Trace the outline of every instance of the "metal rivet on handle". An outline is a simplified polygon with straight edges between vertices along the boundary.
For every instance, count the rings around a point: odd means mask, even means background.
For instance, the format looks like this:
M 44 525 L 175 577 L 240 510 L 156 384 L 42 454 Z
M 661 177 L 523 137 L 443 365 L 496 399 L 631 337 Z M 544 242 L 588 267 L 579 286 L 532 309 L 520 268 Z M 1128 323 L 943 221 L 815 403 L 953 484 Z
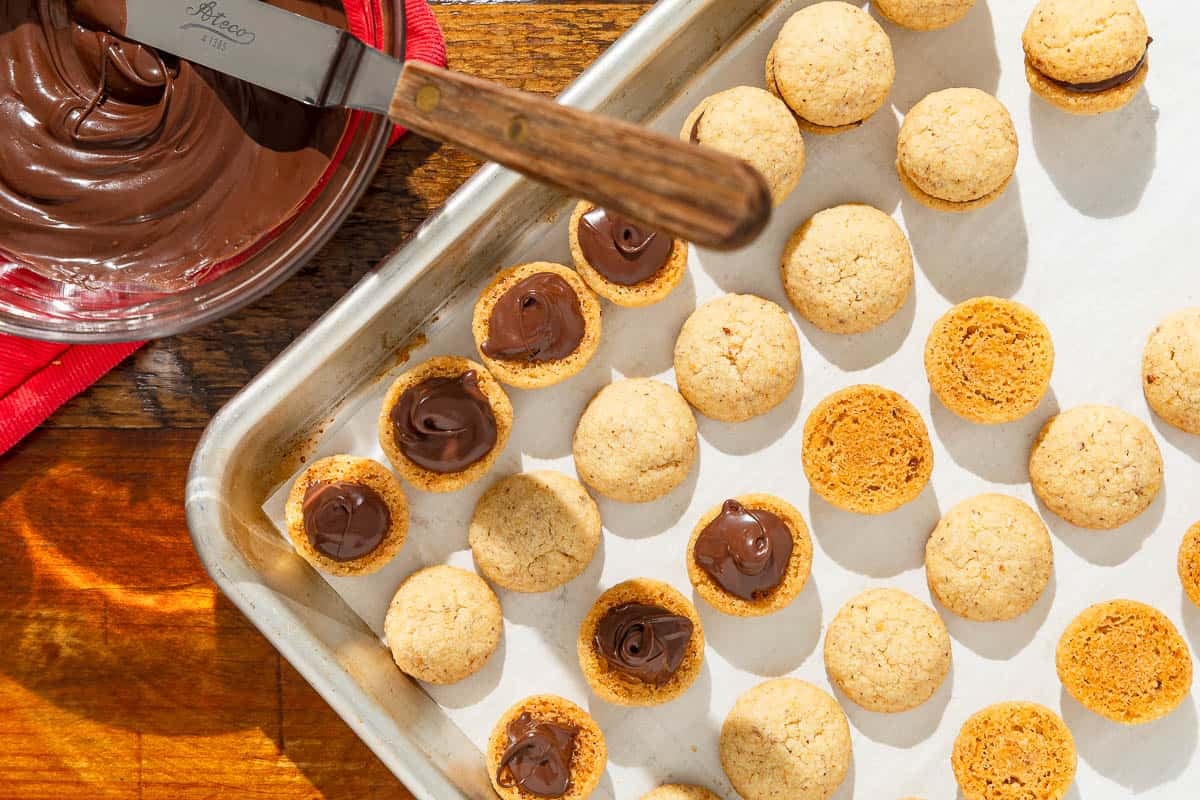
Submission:
M 518 115 L 510 119 L 507 132 L 507 138 L 513 142 L 520 143 L 526 136 L 528 132 L 528 123 L 525 117 Z
M 418 109 L 423 112 L 430 112 L 437 108 L 440 103 L 441 95 L 439 90 L 435 85 L 427 84 L 419 88 L 416 95 L 416 104 Z

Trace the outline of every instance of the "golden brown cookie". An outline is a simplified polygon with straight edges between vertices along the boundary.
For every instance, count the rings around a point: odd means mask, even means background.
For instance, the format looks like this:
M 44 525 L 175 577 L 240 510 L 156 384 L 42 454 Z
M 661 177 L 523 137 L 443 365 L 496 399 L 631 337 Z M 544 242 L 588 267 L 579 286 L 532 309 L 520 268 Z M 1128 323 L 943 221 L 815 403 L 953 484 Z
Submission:
M 474 307 L 472 333 L 483 362 L 497 379 L 508 385 L 525 389 L 541 388 L 559 383 L 579 373 L 593 357 L 601 340 L 601 312 L 599 302 L 577 272 L 567 267 L 549 262 L 535 262 L 512 267 L 497 274 L 482 291 Z
M 680 134 L 682 140 L 717 149 L 746 161 L 763 175 L 770 189 L 775 206 L 781 203 L 797 185 L 805 168 L 806 150 L 797 121 L 785 103 L 767 91 L 756 87 L 740 86 L 717 93 L 703 100 L 686 119 Z
M 1051 419 L 1041 430 L 1032 448 L 1029 463 L 1030 478 L 1034 491 L 1051 511 L 1074 525 L 1097 530 L 1113 529 L 1131 521 L 1147 509 L 1162 488 L 1163 464 L 1159 448 L 1150 430 L 1139 419 L 1120 409 L 1106 406 L 1087 405 L 1068 410 Z
M 518 592 L 545 592 L 564 584 L 581 574 L 593 558 L 602 534 L 601 519 L 597 504 L 581 484 L 566 475 L 548 470 L 514 475 L 497 482 L 484 493 L 476 505 L 469 530 L 469 543 L 477 566 L 486 577 L 502 587 Z
M 874 6 L 883 17 L 896 24 L 913 30 L 928 31 L 944 28 L 962 19 L 975 4 L 975 0 L 873 0 Z
M 585 216 L 596 209 L 595 205 L 587 201 L 581 201 L 574 210 L 569 225 L 569 242 L 574 264 L 585 283 L 598 295 L 618 305 L 626 307 L 644 307 L 663 301 L 682 280 L 688 265 L 688 243 L 681 239 L 671 239 L 663 234 L 645 230 L 639 225 L 632 225 L 626 221 L 626 228 L 613 228 L 619 238 L 636 238 L 636 248 L 628 256 L 631 265 L 653 254 L 654 246 L 646 247 L 647 235 L 669 239 L 670 243 L 664 261 L 652 275 L 634 283 L 628 283 L 629 277 L 620 275 L 622 282 L 617 282 L 591 264 L 581 245 L 580 228 Z
M 933 93 L 916 104 L 905 117 L 898 136 L 897 168 L 901 183 L 917 201 L 935 210 L 955 212 L 967 212 L 986 206 L 999 197 L 1011 181 L 1018 160 L 1018 143 L 1014 125 L 1007 109 L 993 96 L 974 88 L 952 88 Z
M 931 698 L 950 672 L 952 656 L 950 637 L 942 620 L 931 607 L 903 591 L 885 588 L 866 591 L 853 598 L 842 607 L 825 632 L 824 659 L 829 677 L 850 700 L 870 711 L 895 713 L 915 708 Z
M 1188 433 L 1200 435 L 1200 306 L 1177 312 L 1167 317 L 1152 333 L 1145 348 L 1143 358 L 1143 388 L 1148 404 L 1159 417 L 1173 426 Z
M 1049 583 L 1053 570 L 1053 548 L 1046 526 L 1036 512 L 1022 501 L 1005 495 L 985 494 L 962 501 L 943 516 L 926 544 L 925 569 L 931 592 L 943 606 L 962 617 L 979 621 L 1011 620 L 1032 608 Z
M 769 494 L 747 494 L 732 499 L 740 508 L 730 506 L 731 500 L 716 506 L 700 518 L 693 530 L 687 549 L 686 561 L 690 581 L 698 594 L 715 609 L 726 614 L 745 617 L 771 614 L 788 606 L 803 590 L 811 571 L 813 548 L 808 527 L 799 511 L 786 501 Z M 714 574 L 700 564 L 697 558 L 697 544 L 705 530 L 719 520 L 719 526 L 710 531 L 717 543 L 727 535 L 730 545 L 743 544 L 744 552 L 727 547 L 718 561 L 721 567 L 716 574 L 734 573 L 724 581 L 739 589 L 740 595 L 723 587 Z M 792 548 L 785 562 L 780 559 L 771 535 L 775 521 L 784 525 Z M 772 583 L 776 574 L 779 581 L 769 588 L 758 590 L 750 576 L 761 576 L 763 583 Z M 706 546 L 701 556 L 707 561 L 713 560 L 710 549 Z M 753 522 L 747 535 L 747 511 Z
M 925 368 L 931 388 L 945 406 L 955 414 L 971 422 L 991 424 L 1015 421 L 1035 410 L 1049 388 L 1054 361 L 1054 349 L 1048 329 L 1033 311 L 1014 301 L 993 297 L 979 297 L 957 304 L 935 323 L 926 343 Z
M 1192 664 L 1187 644 L 1167 617 L 1150 606 L 1132 600 L 1113 600 L 1088 607 L 1068 625 L 1057 645 L 1056 664 L 1058 675 L 1068 693 L 1086 708 L 1113 721 L 1129 725 L 1149 722 L 1164 716 L 1176 708 L 1191 690 Z
M 477 480 L 487 473 L 507 444 L 513 421 L 512 406 L 503 389 L 487 369 L 470 360 L 456 357 L 434 357 L 401 374 L 392 384 L 384 400 L 378 423 L 379 441 L 390 462 L 400 476 L 419 489 L 432 492 L 454 492 Z M 457 432 L 441 431 L 431 416 L 416 414 L 418 409 L 425 412 L 435 408 L 439 417 L 454 417 Z
M 288 535 L 298 553 L 313 566 L 326 573 L 341 576 L 364 575 L 377 571 L 393 558 L 405 542 L 409 521 L 408 501 L 399 482 L 385 467 L 370 459 L 340 454 L 312 463 L 294 483 L 287 500 L 285 514 Z
M 918 497 L 932 476 L 933 453 L 926 426 L 915 407 L 896 392 L 875 385 L 856 385 L 836 392 L 826 398 L 813 410 L 805 424 L 803 452 L 804 469 L 813 490 L 829 503 L 844 510 L 867 514 L 881 514 L 894 510 Z
M 674 784 L 668 784 L 659 787 L 642 796 L 641 800 L 721 800 L 717 795 L 705 788 L 696 785 Z
M 807 682 L 791 678 L 779 678 L 762 683 L 739 696 L 724 722 L 720 733 L 720 755 L 722 766 L 735 790 L 746 800 L 828 800 L 843 782 L 849 771 L 852 755 L 849 727 L 844 711 L 828 693 Z
M 1186 594 L 1195 606 L 1200 607 L 1200 523 L 1196 523 L 1188 530 L 1181 544 L 1178 557 L 1178 571 L 1180 579 Z
M 650 706 L 665 703 L 683 694 L 694 682 L 700 673 L 704 652 L 704 634 L 696 609 L 681 593 L 666 583 L 646 578 L 639 578 L 620 583 L 603 593 L 596 601 L 581 625 L 577 643 L 578 658 L 582 672 L 593 692 L 607 702 L 624 706 Z
M 606 497 L 623 502 L 647 502 L 663 496 L 684 482 L 693 467 L 698 449 L 696 420 L 688 404 L 677 391 L 663 383 L 645 378 L 619 380 L 598 392 L 583 413 L 574 434 L 573 451 L 577 471 L 583 482 Z
M 1135 0 L 1040 0 L 1032 12 L 1022 38 L 1026 58 L 1025 63 L 1026 78 L 1033 91 L 1058 108 L 1073 114 L 1097 114 L 1115 110 L 1127 104 L 1145 84 L 1149 68 L 1148 50 L 1150 39 L 1146 22 Z
M 707 417 L 724 422 L 740 422 L 766 413 L 784 401 L 795 385 L 801 369 L 801 354 L 799 337 L 791 318 L 776 304 L 753 295 L 729 294 L 706 303 L 695 310 L 682 326 L 674 347 L 674 365 L 679 391 L 690 404 Z
M 552 750 L 556 754 L 565 752 L 566 758 L 555 761 L 549 772 L 566 780 L 566 791 L 555 796 L 564 800 L 586 800 L 598 786 L 607 765 L 607 749 L 603 732 L 595 721 L 586 711 L 570 701 L 554 695 L 533 695 L 520 701 L 505 712 L 495 725 L 488 742 L 486 760 L 494 790 L 502 800 L 534 800 L 545 795 L 546 787 L 534 781 L 526 785 L 544 793 L 536 795 L 516 781 L 516 772 L 527 773 L 521 767 L 521 751 L 538 753 L 531 748 L 522 748 L 517 743 L 510 754 L 514 758 L 506 763 L 504 758 L 514 740 L 513 733 L 517 738 L 536 739 L 539 745 L 548 742 L 557 744 L 556 735 L 569 737 L 570 747 Z M 542 727 L 548 725 L 561 729 Z
M 412 574 L 401 584 L 389 606 L 384 625 L 385 637 L 398 667 L 412 677 L 432 684 L 451 684 L 464 679 L 481 670 L 498 646 L 504 628 L 500 603 L 486 582 L 475 574 L 450 566 L 433 566 Z
M 875 114 L 886 100 L 895 78 L 895 64 L 890 40 L 878 23 L 864 10 L 839 0 L 830 0 L 809 5 L 795 12 L 783 26 L 768 56 L 766 66 L 766 84 L 769 91 L 783 99 L 794 113 L 801 128 L 812 133 L 831 134 L 854 129 Z
M 1062 800 L 1074 779 L 1077 766 L 1077 753 L 1071 732 L 1057 714 L 1041 705 L 1029 702 L 1004 702 L 987 707 L 970 717 L 963 726 L 954 744 L 951 761 L 954 774 L 966 800 Z

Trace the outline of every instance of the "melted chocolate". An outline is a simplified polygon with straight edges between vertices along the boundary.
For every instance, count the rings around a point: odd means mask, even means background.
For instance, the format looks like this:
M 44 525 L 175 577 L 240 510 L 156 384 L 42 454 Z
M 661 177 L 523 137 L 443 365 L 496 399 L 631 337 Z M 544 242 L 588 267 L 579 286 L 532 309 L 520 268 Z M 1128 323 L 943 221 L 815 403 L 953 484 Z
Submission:
M 787 525 L 777 516 L 767 511 L 746 508 L 736 500 L 727 500 L 718 516 L 702 530 L 693 550 L 695 561 L 722 589 L 742 599 L 751 600 L 760 598 L 778 586 L 786 575 L 794 542 Z
M 490 358 L 527 362 L 542 362 L 563 359 L 575 351 L 584 337 L 585 323 L 577 293 L 562 277 L 553 273 L 537 273 L 522 280 L 501 295 L 492 309 L 488 325 L 488 336 L 481 349 Z
M 538 797 L 561 797 L 570 789 L 570 764 L 579 730 L 574 726 L 535 720 L 529 712 L 524 712 L 506 726 L 508 745 L 501 758 L 497 773 L 497 783 L 504 788 L 517 787 Z
M 383 541 L 391 525 L 391 515 L 388 505 L 376 491 L 367 486 L 350 482 L 315 482 L 307 488 L 303 503 L 304 528 L 310 542 L 318 552 L 336 561 L 343 562 L 355 560 L 373 552 Z
M 92 285 L 165 291 L 193 285 L 211 270 L 249 251 L 297 213 L 324 175 L 349 117 L 345 111 L 315 109 L 230 77 L 139 45 L 109 31 L 123 29 L 123 4 L 108 0 L 7 0 L 0 9 L 0 254 L 54 279 Z M 346 17 L 335 0 L 273 0 L 273 4 L 344 28 Z
M 600 654 L 613 669 L 627 676 L 652 685 L 660 685 L 670 680 L 680 666 L 693 633 L 693 623 L 686 617 L 674 614 L 659 606 L 639 603 L 625 603 L 609 609 L 600 620 L 595 631 L 594 642 Z
M 497 439 L 496 421 L 490 405 L 480 389 L 477 374 L 472 370 L 456 378 L 444 377 L 431 378 L 406 390 L 390 413 L 395 439 L 401 452 L 414 463 L 431 471 L 444 474 L 462 471 L 487 455 L 495 446 Z
M 669 236 L 649 230 L 626 218 L 601 208 L 595 208 L 582 216 L 577 232 L 580 248 L 589 264 L 609 281 L 620 285 L 631 286 L 652 278 L 667 264 L 674 248 L 674 240 Z
M 705 114 L 701 113 L 697 118 L 692 127 L 689 137 L 689 141 L 693 144 L 700 144 L 700 137 L 699 132 L 700 124 Z
M 1051 82 L 1070 91 L 1087 94 L 1100 93 L 1127 84 L 1135 78 L 1145 64 L 1148 54 L 1148 49 L 1153 40 L 1152 37 L 1147 39 L 1147 48 L 1135 66 L 1130 70 L 1100 81 L 1084 83 L 1073 83 L 1059 80 L 1042 73 Z

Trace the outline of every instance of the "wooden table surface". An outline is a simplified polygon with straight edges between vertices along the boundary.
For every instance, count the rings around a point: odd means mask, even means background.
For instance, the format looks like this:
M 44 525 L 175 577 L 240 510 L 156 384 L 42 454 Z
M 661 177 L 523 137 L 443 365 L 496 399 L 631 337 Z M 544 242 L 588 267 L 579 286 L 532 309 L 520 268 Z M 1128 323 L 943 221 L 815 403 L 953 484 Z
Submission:
M 0 798 L 65 798 L 410 798 L 409 794 L 300 677 L 213 586 L 191 548 L 183 512 L 184 479 L 192 451 L 210 416 L 381 258 L 399 246 L 479 165 L 461 152 L 410 136 L 390 153 L 369 193 L 337 237 L 305 269 L 275 293 L 224 321 L 147 347 L 92 388 L 0 460 Z M 452 67 L 532 91 L 556 94 L 649 7 L 649 2 L 542 0 L 527 3 L 437 2 L 434 9 L 447 37 Z

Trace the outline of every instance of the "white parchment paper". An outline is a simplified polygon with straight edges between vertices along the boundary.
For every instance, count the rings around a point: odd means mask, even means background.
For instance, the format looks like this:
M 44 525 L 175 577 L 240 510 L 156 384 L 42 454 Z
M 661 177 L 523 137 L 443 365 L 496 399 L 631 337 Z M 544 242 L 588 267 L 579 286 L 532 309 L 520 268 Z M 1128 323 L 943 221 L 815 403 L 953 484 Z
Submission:
M 493 480 L 518 471 L 552 467 L 574 476 L 570 439 L 579 414 L 596 391 L 619 376 L 655 376 L 673 385 L 672 348 L 679 327 L 696 305 L 728 292 L 753 292 L 788 307 L 778 274 L 778 257 L 790 232 L 812 213 L 840 202 L 867 202 L 894 214 L 911 238 L 918 265 L 915 293 L 896 318 L 873 332 L 848 338 L 823 333 L 793 314 L 803 336 L 803 380 L 783 405 L 762 418 L 732 426 L 699 417 L 701 454 L 688 482 L 667 497 L 643 506 L 599 500 L 606 531 L 595 560 L 583 575 L 560 590 L 536 596 L 499 591 L 505 617 L 504 643 L 482 672 L 454 687 L 426 687 L 461 729 L 481 746 L 500 712 L 530 692 L 557 692 L 588 708 L 608 735 L 609 771 L 596 797 L 632 799 L 667 779 L 701 783 L 734 798 L 719 766 L 716 736 L 737 695 L 770 676 L 795 675 L 829 689 L 820 650 L 823 628 L 847 599 L 870 587 L 895 586 L 931 602 L 922 569 L 924 542 L 944 509 L 976 493 L 1000 490 L 1035 504 L 1024 466 L 1033 435 L 1054 412 L 1083 403 L 1117 404 L 1152 424 L 1166 461 L 1166 489 L 1142 517 L 1114 533 L 1082 532 L 1040 508 L 1054 536 L 1055 578 L 1033 611 L 1010 623 L 971 623 L 940 610 L 953 638 L 954 670 L 938 693 L 919 709 L 892 716 L 863 711 L 836 693 L 851 721 L 855 760 L 837 799 L 955 798 L 949 754 L 960 724 L 978 708 L 1003 700 L 1029 698 L 1060 712 L 1074 733 L 1081 758 L 1072 800 L 1186 800 L 1200 796 L 1196 701 L 1191 697 L 1161 722 L 1125 729 L 1087 712 L 1062 691 L 1054 670 L 1054 644 L 1068 621 L 1090 603 L 1117 597 L 1140 599 L 1166 612 L 1197 650 L 1200 645 L 1200 613 L 1184 598 L 1175 570 L 1177 548 L 1185 528 L 1200 518 L 1200 439 L 1170 429 L 1151 415 L 1140 392 L 1140 357 L 1145 338 L 1161 316 L 1200 301 L 1200 229 L 1194 221 L 1200 173 L 1194 141 L 1200 128 L 1200 102 L 1195 98 L 1195 26 L 1200 16 L 1191 3 L 1143 2 L 1154 38 L 1148 87 L 1125 110 L 1097 118 L 1070 118 L 1031 96 L 1024 80 L 1020 36 L 1030 4 L 981 0 L 964 21 L 942 32 L 914 33 L 887 24 L 899 74 L 888 105 L 859 130 L 834 137 L 808 137 L 808 169 L 757 245 L 738 253 L 693 252 L 690 273 L 667 301 L 646 311 L 605 306 L 603 344 L 585 372 L 560 386 L 533 392 L 510 390 L 517 420 L 507 450 L 487 480 L 447 497 L 409 490 L 413 521 L 404 551 L 374 577 L 329 580 L 370 627 L 381 633 L 386 606 L 403 577 L 423 566 L 445 562 L 473 570 L 466 531 L 475 500 Z M 693 597 L 683 560 L 690 529 L 703 510 L 746 491 L 775 493 L 802 509 L 814 533 L 813 577 L 790 608 L 761 620 L 725 618 L 695 597 L 707 638 L 706 667 L 686 696 L 664 707 L 627 711 L 590 696 L 574 656 L 577 626 L 600 591 L 635 575 L 664 579 Z M 933 437 L 936 463 L 932 483 L 916 502 L 883 517 L 858 516 L 835 510 L 810 491 L 801 468 L 801 431 L 807 412 L 829 392 L 859 382 L 878 383 L 902 392 L 920 409 Z M 1033 415 L 1017 424 L 985 428 L 958 420 L 931 397 L 922 366 L 923 342 L 934 320 L 954 303 L 984 293 L 1014 298 L 1033 307 L 1051 328 L 1058 355 L 1051 393 Z M 994 206 L 962 217 L 931 212 L 905 196 L 893 172 L 900 115 L 931 90 L 971 85 L 997 94 L 1014 116 L 1022 147 L 1017 179 Z M 708 93 L 740 84 L 762 85 L 764 56 L 795 3 L 784 3 L 694 82 L 656 124 L 674 134 L 689 110 Z M 374 432 L 386 380 L 370 396 L 338 416 L 315 456 L 350 452 L 386 462 Z M 477 357 L 468 326 L 477 287 L 452 302 L 408 364 L 442 353 Z M 570 262 L 564 218 L 520 259 Z M 285 484 L 263 506 L 281 527 Z

